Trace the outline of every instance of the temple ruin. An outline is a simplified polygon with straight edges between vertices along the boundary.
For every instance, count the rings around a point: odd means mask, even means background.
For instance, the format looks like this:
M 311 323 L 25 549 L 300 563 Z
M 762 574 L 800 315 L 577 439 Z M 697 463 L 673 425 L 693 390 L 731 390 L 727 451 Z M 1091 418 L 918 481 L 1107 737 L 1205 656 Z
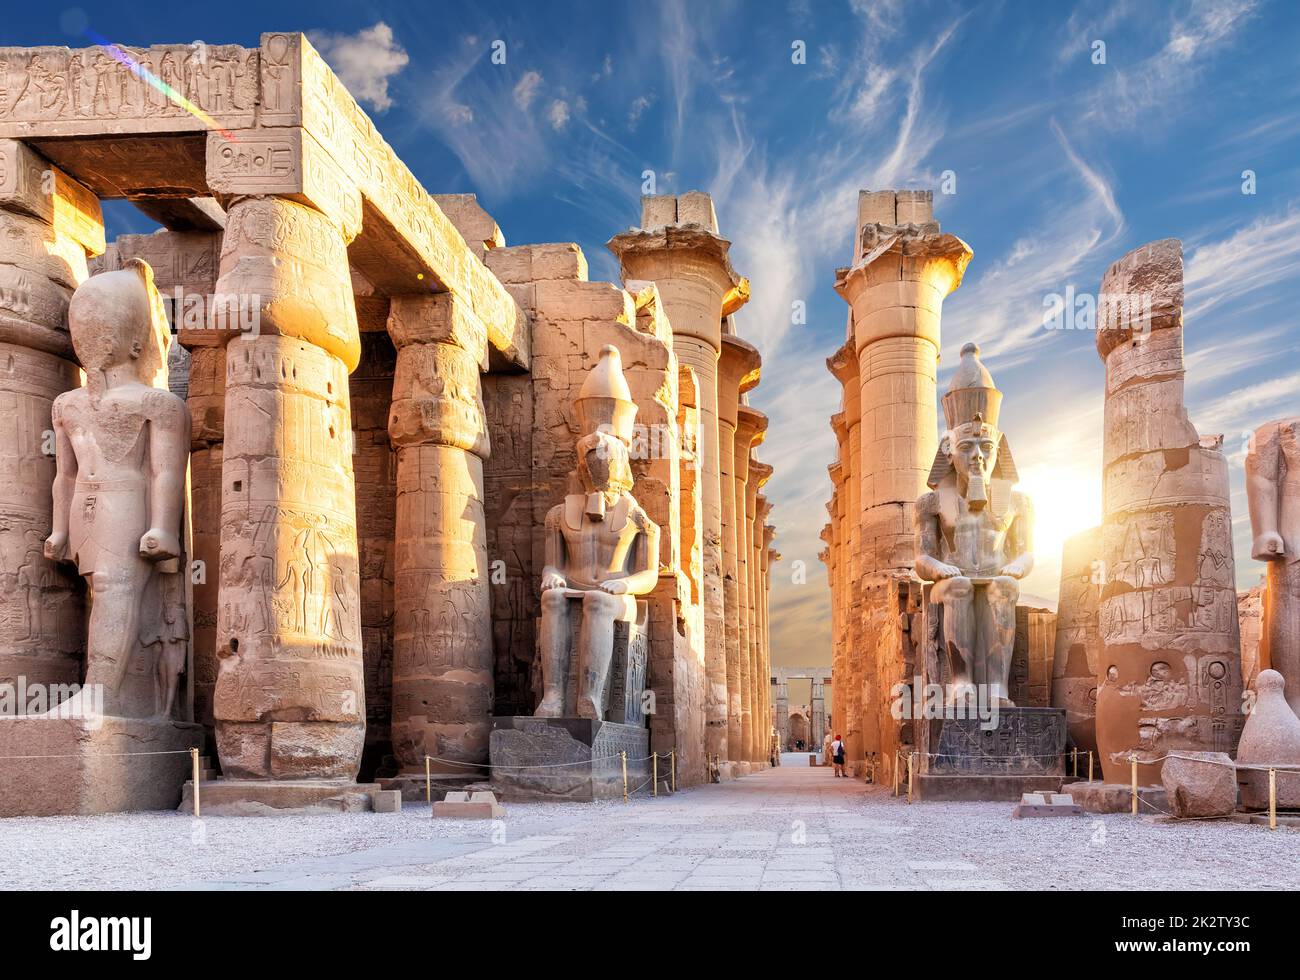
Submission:
M 637 642 L 644 655 L 644 695 L 631 714 L 649 752 L 671 760 L 679 787 L 768 766 L 773 732 L 767 602 L 774 530 L 762 487 L 773 471 L 757 459 L 767 419 L 746 402 L 760 378 L 761 353 L 736 332 L 750 285 L 733 268 L 707 193 L 644 197 L 639 225 L 608 242 L 621 265 L 622 283 L 590 282 L 585 255 L 571 242 L 512 246 L 472 194 L 429 195 L 302 34 L 264 33 L 257 49 L 229 45 L 0 49 L 7 70 L 0 105 L 0 395 L 10 410 L 0 441 L 1 682 L 75 685 L 86 674 L 86 587 L 71 567 L 42 553 L 53 524 L 51 403 L 85 378 L 68 332 L 68 301 L 90 275 L 148 265 L 173 330 L 167 387 L 184 398 L 191 421 L 185 522 L 187 645 L 177 701 L 162 727 L 188 726 L 209 757 L 205 799 L 292 807 L 382 785 L 422 794 L 426 768 L 445 787 L 488 779 L 494 719 L 532 716 L 543 699 L 539 633 L 547 513 L 566 499 L 584 431 L 576 403 L 587 379 L 612 349 L 635 407 L 635 423 L 615 435 L 631 466 L 631 495 L 656 529 Z M 164 805 L 160 798 L 51 789 L 44 769 L 29 766 L 0 773 L 5 813 L 93 812 Z M 100 199 L 128 199 L 164 229 L 105 241 Z M 150 770 L 174 807 L 189 769 L 183 755 Z M 87 753 L 109 753 L 127 743 L 104 734 Z M 15 720 L 0 719 L 0 742 L 18 737 Z

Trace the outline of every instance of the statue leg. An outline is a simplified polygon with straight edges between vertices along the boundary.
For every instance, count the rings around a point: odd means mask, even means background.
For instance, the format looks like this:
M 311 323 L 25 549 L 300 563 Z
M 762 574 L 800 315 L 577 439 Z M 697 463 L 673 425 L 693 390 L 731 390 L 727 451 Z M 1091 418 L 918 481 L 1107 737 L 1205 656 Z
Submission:
M 570 631 L 568 612 L 568 598 L 564 589 L 551 589 L 544 592 L 541 597 L 542 612 L 540 634 L 541 663 L 543 676 L 543 699 L 535 711 L 535 717 L 560 717 L 564 711 L 567 680 L 571 664 Z
M 931 591 L 932 601 L 941 602 L 944 608 L 944 638 L 950 669 L 950 681 L 945 702 L 949 705 L 965 703 L 976 694 L 972 676 L 972 664 L 975 651 L 976 627 L 974 608 L 975 589 L 969 578 L 960 576 L 938 582 Z
M 1015 579 L 1007 576 L 1000 576 L 993 579 L 987 587 L 987 604 L 991 621 L 988 633 L 991 639 L 986 661 L 989 704 L 1007 707 L 1015 707 L 1009 697 L 1009 676 L 1014 649 L 1015 633 L 1015 610 L 1019 595 L 1019 585 Z
M 580 639 L 581 651 L 581 670 L 579 681 L 577 713 L 579 717 L 603 721 L 605 687 L 613 651 L 614 625 L 617 621 L 630 621 L 635 618 L 636 600 L 630 596 L 617 596 L 601 591 L 590 591 L 583 597 L 583 620 Z
M 87 670 L 84 688 L 89 689 L 102 685 L 105 714 L 113 714 L 120 710 L 117 696 L 131 661 L 139 648 L 140 605 L 153 568 L 142 558 L 115 562 L 101 560 L 99 564 L 112 566 L 89 575 L 92 598 L 87 637 Z

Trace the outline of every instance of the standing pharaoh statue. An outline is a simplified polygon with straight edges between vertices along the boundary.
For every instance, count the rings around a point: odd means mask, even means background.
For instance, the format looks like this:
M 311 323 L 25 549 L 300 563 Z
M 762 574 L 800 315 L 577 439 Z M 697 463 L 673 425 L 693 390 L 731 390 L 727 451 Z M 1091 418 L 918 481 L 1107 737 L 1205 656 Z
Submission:
M 942 402 L 947 425 L 926 484 L 932 489 L 916 501 L 916 573 L 922 579 L 935 582 L 930 601 L 943 605 L 943 641 L 949 668 L 945 705 L 968 705 L 984 685 L 988 706 L 1013 707 L 1007 693 L 1015 636 L 1015 609 L 1019 594 L 1019 580 L 1032 569 L 1033 512 L 1029 497 L 1012 489 L 1018 477 L 1005 437 L 997 427 L 1002 395 L 980 361 L 977 345 L 965 344 L 960 362 Z
M 1260 653 L 1284 679 L 1286 699 L 1292 710 L 1300 716 L 1300 418 L 1289 418 L 1265 424 L 1255 431 L 1246 459 L 1246 485 L 1253 537 L 1252 558 L 1268 562 Z
M 601 350 L 598 363 L 585 380 L 575 404 L 583 434 L 576 445 L 577 463 L 565 500 L 550 510 L 545 521 L 545 565 L 542 576 L 540 648 L 544 694 L 535 714 L 542 717 L 561 717 L 570 706 L 580 718 L 604 720 L 616 623 L 637 621 L 637 597 L 651 592 L 658 581 L 659 529 L 630 494 L 634 482 L 628 452 L 637 409 L 624 378 L 618 349 L 609 344 Z M 576 637 L 572 635 L 573 599 L 581 602 L 581 626 Z M 576 705 L 566 705 L 571 672 L 577 670 Z
M 90 277 L 72 296 L 68 315 L 73 346 L 86 373 L 86 386 L 62 393 L 51 408 L 57 449 L 52 532 L 44 545 L 47 558 L 75 562 L 91 593 L 85 689 L 102 690 L 104 714 L 130 718 L 168 718 L 176 710 L 178 678 L 184 666 L 187 635 L 184 582 L 181 576 L 181 527 L 190 427 L 186 403 L 166 389 L 167 320 L 149 264 L 133 258 L 122 269 Z

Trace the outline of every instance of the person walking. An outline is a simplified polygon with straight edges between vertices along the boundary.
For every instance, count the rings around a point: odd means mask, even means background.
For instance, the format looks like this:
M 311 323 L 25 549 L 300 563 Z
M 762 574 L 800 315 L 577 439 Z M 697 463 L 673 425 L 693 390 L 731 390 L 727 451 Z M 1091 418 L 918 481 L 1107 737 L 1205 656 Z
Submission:
M 839 735 L 837 733 L 831 744 L 831 752 L 834 769 L 834 774 L 836 778 L 845 776 L 844 768 L 845 760 L 844 744 Z

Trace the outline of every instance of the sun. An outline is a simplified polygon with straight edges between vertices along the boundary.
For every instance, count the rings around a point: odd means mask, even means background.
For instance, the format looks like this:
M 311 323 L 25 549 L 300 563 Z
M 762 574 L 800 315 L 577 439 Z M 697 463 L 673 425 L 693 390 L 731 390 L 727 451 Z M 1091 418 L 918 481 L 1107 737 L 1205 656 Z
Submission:
M 1044 571 L 1055 570 L 1057 576 L 1051 581 L 1039 581 L 1036 591 L 1048 591 L 1054 595 L 1058 585 L 1062 546 L 1069 537 L 1100 524 L 1102 516 L 1102 492 L 1100 476 L 1092 467 L 1082 467 L 1067 469 L 1043 467 L 1022 469 L 1018 489 L 1029 496 L 1035 512 L 1034 545 L 1035 567 Z

